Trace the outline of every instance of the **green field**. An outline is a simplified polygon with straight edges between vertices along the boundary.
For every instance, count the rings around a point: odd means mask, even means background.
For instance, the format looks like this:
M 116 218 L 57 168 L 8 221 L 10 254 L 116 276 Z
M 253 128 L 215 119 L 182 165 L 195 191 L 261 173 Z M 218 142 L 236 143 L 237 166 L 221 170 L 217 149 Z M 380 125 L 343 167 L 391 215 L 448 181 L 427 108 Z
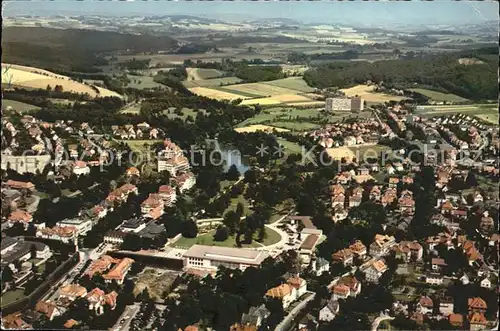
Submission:
M 10 109 L 17 112 L 22 112 L 32 110 L 38 110 L 41 108 L 36 106 L 21 102 L 13 100 L 2 99 L 1 104 L 1 109 L 4 110 Z
M 1 295 L 1 307 L 5 306 L 9 304 L 25 297 L 23 289 L 13 289 L 15 290 L 10 290 L 6 292 Z
M 278 137 L 277 142 L 284 147 L 284 152 L 285 156 L 287 154 L 299 153 L 299 155 L 302 151 L 302 146 L 296 143 L 280 138 L 279 139 Z
M 203 80 L 193 81 L 185 81 L 183 82 L 184 86 L 188 88 L 197 87 L 214 87 L 223 85 L 227 85 L 234 84 L 241 82 L 242 80 L 236 77 L 225 77 L 221 78 L 216 78 Z
M 291 77 L 283 79 L 266 82 L 261 82 L 263 83 L 271 85 L 290 89 L 302 92 L 310 92 L 314 91 L 314 88 L 310 87 L 302 78 L 303 77 Z
M 203 80 L 217 78 L 221 77 L 224 73 L 220 71 L 215 69 L 201 68 L 196 68 L 194 69 L 195 73 L 195 75 L 202 79 Z M 194 75 L 194 74 L 192 75 L 193 77 Z
M 196 244 L 203 245 L 212 246 L 233 247 L 237 247 L 236 245 L 235 236 L 229 236 L 226 240 L 221 242 L 215 241 L 213 237 L 216 231 L 212 229 L 212 231 L 194 238 L 186 238 L 182 237 L 172 245 L 175 247 L 183 248 L 187 248 L 192 246 Z M 266 227 L 266 235 L 262 243 L 262 244 L 256 241 L 258 237 L 257 232 L 254 236 L 254 239 L 250 245 L 244 244 L 243 243 L 242 247 L 247 248 L 254 248 L 271 245 L 279 242 L 281 238 L 279 234 L 275 231 Z
M 431 100 L 436 101 L 460 102 L 465 102 L 469 100 L 453 94 L 448 93 L 444 93 L 427 89 L 417 88 L 415 89 L 410 89 L 410 90 L 421 94 L 430 98 Z
M 240 95 L 244 97 L 255 98 L 264 97 L 266 96 L 261 94 L 257 94 L 246 92 L 224 87 L 220 87 L 214 86 L 213 89 L 229 93 Z
M 491 124 L 498 124 L 499 117 L 498 110 L 498 105 L 490 104 L 485 104 L 481 105 L 466 105 L 432 106 L 425 106 L 423 110 L 417 112 L 418 115 L 427 117 L 434 116 L 441 116 L 459 114 L 465 114 L 476 117 L 482 120 Z
M 152 77 L 148 75 L 144 75 L 138 76 L 128 74 L 130 75 L 126 75 L 131 82 L 126 86 L 131 88 L 140 89 L 149 89 L 158 87 L 163 88 L 165 88 L 165 86 L 161 84 L 154 81 L 154 77 Z
M 128 144 L 131 150 L 135 153 L 134 157 L 136 157 L 143 162 L 145 162 L 149 159 L 154 161 L 155 157 L 154 151 L 152 151 L 152 146 L 157 143 L 162 141 L 160 140 L 117 140 L 115 141 Z

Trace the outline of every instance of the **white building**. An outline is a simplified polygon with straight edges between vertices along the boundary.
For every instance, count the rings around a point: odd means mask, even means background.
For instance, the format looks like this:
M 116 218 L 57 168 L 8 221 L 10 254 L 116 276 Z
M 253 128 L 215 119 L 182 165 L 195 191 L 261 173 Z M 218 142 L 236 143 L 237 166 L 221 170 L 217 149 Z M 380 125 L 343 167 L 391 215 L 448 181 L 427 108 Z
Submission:
M 334 319 L 337 314 L 339 311 L 339 305 L 338 301 L 332 300 L 330 300 L 319 312 L 319 320 L 321 321 L 328 322 Z
M 248 267 L 259 267 L 262 262 L 269 256 L 267 252 L 239 248 L 221 247 L 213 246 L 193 245 L 183 256 L 185 268 L 206 269 L 216 269 L 220 266 L 223 266 L 227 268 L 244 270 Z
M 387 267 L 383 261 L 382 260 L 378 260 L 374 262 L 368 267 L 368 268 L 364 270 L 365 276 L 367 281 L 374 283 L 378 283 L 379 279 L 386 270 L 387 272 Z
M 72 227 L 76 228 L 78 236 L 79 235 L 84 235 L 89 231 L 91 230 L 93 225 L 91 220 L 89 219 L 80 219 L 76 218 L 74 219 L 66 219 L 62 221 L 57 223 L 56 225 L 62 227 Z

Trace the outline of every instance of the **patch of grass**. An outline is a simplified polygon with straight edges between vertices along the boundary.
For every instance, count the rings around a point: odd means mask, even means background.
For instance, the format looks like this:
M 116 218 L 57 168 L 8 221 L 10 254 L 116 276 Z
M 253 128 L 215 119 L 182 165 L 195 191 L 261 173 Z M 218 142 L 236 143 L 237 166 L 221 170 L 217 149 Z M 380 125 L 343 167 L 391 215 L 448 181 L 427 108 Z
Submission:
M 425 96 L 426 96 L 432 100 L 437 101 L 458 102 L 464 102 L 469 100 L 450 93 L 444 93 L 427 89 L 419 88 L 415 88 L 417 89 L 410 89 L 410 90 L 421 94 Z
M 25 297 L 24 292 L 24 290 L 20 289 L 13 289 L 15 290 L 10 290 L 1 295 L 1 307 L 3 307 L 9 304 Z
M 244 209 L 243 215 L 246 216 L 250 215 L 252 212 L 250 209 L 250 205 L 248 201 L 242 196 L 244 195 L 241 195 L 236 198 L 232 198 L 231 201 L 231 203 L 224 213 L 224 214 L 232 210 L 232 211 L 236 211 L 237 206 L 241 201 L 242 205 L 243 203 Z
M 154 77 L 152 77 L 148 75 L 142 75 L 138 76 L 134 75 L 127 75 L 127 76 L 130 81 L 130 83 L 126 86 L 131 88 L 140 89 L 149 89 L 157 87 L 165 88 L 165 86 L 161 84 L 154 81 Z
M 174 247 L 190 247 L 196 244 L 209 246 L 230 247 L 237 247 L 236 242 L 235 236 L 230 236 L 224 241 L 219 242 L 214 240 L 214 235 L 217 230 L 213 230 L 195 238 L 187 238 L 181 237 L 174 245 Z M 281 240 L 281 236 L 275 231 L 266 227 L 266 234 L 262 243 L 257 242 L 256 240 L 258 237 L 258 233 L 254 233 L 254 239 L 251 244 L 242 244 L 242 248 L 254 248 L 271 245 L 276 243 Z
M 284 148 L 284 153 L 285 155 L 290 154 L 299 153 L 299 155 L 302 151 L 302 146 L 296 143 L 280 138 L 277 139 L 277 140 L 279 144 L 283 146 Z
M 13 100 L 11 100 L 3 99 L 1 103 L 1 109 L 4 110 L 10 110 L 18 112 L 25 112 L 31 110 L 40 110 L 40 107 L 25 103 Z
M 290 89 L 295 90 L 302 92 L 310 92 L 314 91 L 314 88 L 310 87 L 302 78 L 303 77 L 291 77 L 283 79 L 266 82 L 266 84 Z
M 301 122 L 286 122 L 276 121 L 278 122 L 273 122 L 273 125 L 283 128 L 295 131 L 303 131 L 315 129 L 320 127 L 321 125 L 316 123 L 306 122 L 307 121 Z

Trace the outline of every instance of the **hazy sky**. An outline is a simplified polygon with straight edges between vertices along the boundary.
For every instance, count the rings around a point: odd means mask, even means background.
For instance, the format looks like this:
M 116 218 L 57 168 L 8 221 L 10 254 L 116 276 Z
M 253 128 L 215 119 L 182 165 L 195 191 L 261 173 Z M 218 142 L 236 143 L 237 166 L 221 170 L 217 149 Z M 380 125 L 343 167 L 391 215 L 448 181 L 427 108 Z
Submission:
M 24 1 L 20 0 L 12 0 L 4 4 L 3 16 L 32 15 L 44 16 L 53 15 L 103 15 L 116 16 L 139 15 L 162 15 L 187 14 L 229 20 L 232 16 L 236 20 L 260 18 L 273 18 L 277 17 L 294 19 L 306 22 L 345 22 L 384 25 L 389 23 L 428 24 L 477 24 L 489 22 L 497 29 L 499 3 L 495 1 L 478 2 L 474 1 L 452 1 L 448 0 L 391 2 L 383 1 L 352 1 L 346 2 L 332 1 L 310 2 L 240 2 L 216 1 L 212 2 L 186 1 L 133 1 L 121 2 L 113 1 L 39 0 Z

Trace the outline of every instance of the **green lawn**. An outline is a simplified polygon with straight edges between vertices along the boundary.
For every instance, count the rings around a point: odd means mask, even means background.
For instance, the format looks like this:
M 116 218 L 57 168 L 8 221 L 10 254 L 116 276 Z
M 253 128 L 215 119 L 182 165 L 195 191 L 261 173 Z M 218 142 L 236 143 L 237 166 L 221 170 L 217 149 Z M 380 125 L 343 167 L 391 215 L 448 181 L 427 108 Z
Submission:
M 266 95 L 252 93 L 241 91 L 234 89 L 229 88 L 221 86 L 213 86 L 215 87 L 211 87 L 215 90 L 221 91 L 234 94 L 239 95 L 243 97 L 255 98 L 266 97 Z
M 460 102 L 464 102 L 469 100 L 464 98 L 450 93 L 444 93 L 427 89 L 417 88 L 415 89 L 410 89 L 410 90 L 421 94 L 430 98 L 431 100 L 436 101 Z
M 41 108 L 36 106 L 29 104 L 13 100 L 9 100 L 5 99 L 1 101 L 1 109 L 3 110 L 7 110 L 7 107 L 8 108 L 14 111 L 20 112 L 32 110 L 38 110 Z
M 157 143 L 162 141 L 160 140 L 118 140 L 116 141 L 122 142 L 128 144 L 131 150 L 137 153 L 139 153 L 150 150 L 152 145 L 153 145 Z
M 296 143 L 292 142 L 289 141 L 282 138 L 278 138 L 277 141 L 278 143 L 284 147 L 284 154 L 286 155 L 288 154 L 299 153 L 299 155 L 302 151 L 302 146 Z
M 128 74 L 130 75 L 126 75 L 131 82 L 126 86 L 131 88 L 140 89 L 149 89 L 157 87 L 165 88 L 165 85 L 163 85 L 154 81 L 154 77 L 152 77 L 148 75 L 142 75 L 138 76 Z
M 242 196 L 244 195 L 241 195 L 236 198 L 232 198 L 231 201 L 231 203 L 224 213 L 224 214 L 231 210 L 235 211 L 239 202 L 243 203 L 244 209 L 243 215 L 246 216 L 250 215 L 252 212 L 250 209 L 249 202 Z
M 261 82 L 263 83 L 275 86 L 292 89 L 295 90 L 302 92 L 310 92 L 314 91 L 314 88 L 310 87 L 302 78 L 303 77 L 291 77 L 283 79 L 266 82 Z
M 196 74 L 203 80 L 216 78 L 221 77 L 224 73 L 220 71 L 215 69 L 203 68 L 196 68 Z
M 211 246 L 232 247 L 237 247 L 236 245 L 235 236 L 229 236 L 226 240 L 221 242 L 215 241 L 213 237 L 215 233 L 215 229 L 211 231 L 195 238 L 187 238 L 181 237 L 178 241 L 173 244 L 174 247 L 185 248 L 190 247 L 196 244 L 203 245 Z M 262 243 L 262 245 L 255 240 L 258 238 L 258 233 L 255 233 L 254 239 L 251 244 L 243 244 L 242 247 L 247 248 L 253 248 L 275 244 L 281 240 L 280 235 L 275 231 L 266 227 L 266 235 Z
M 20 289 L 13 289 L 15 290 L 10 290 L 1 295 L 1 307 L 16 301 L 25 297 L 24 292 L 24 290 Z

